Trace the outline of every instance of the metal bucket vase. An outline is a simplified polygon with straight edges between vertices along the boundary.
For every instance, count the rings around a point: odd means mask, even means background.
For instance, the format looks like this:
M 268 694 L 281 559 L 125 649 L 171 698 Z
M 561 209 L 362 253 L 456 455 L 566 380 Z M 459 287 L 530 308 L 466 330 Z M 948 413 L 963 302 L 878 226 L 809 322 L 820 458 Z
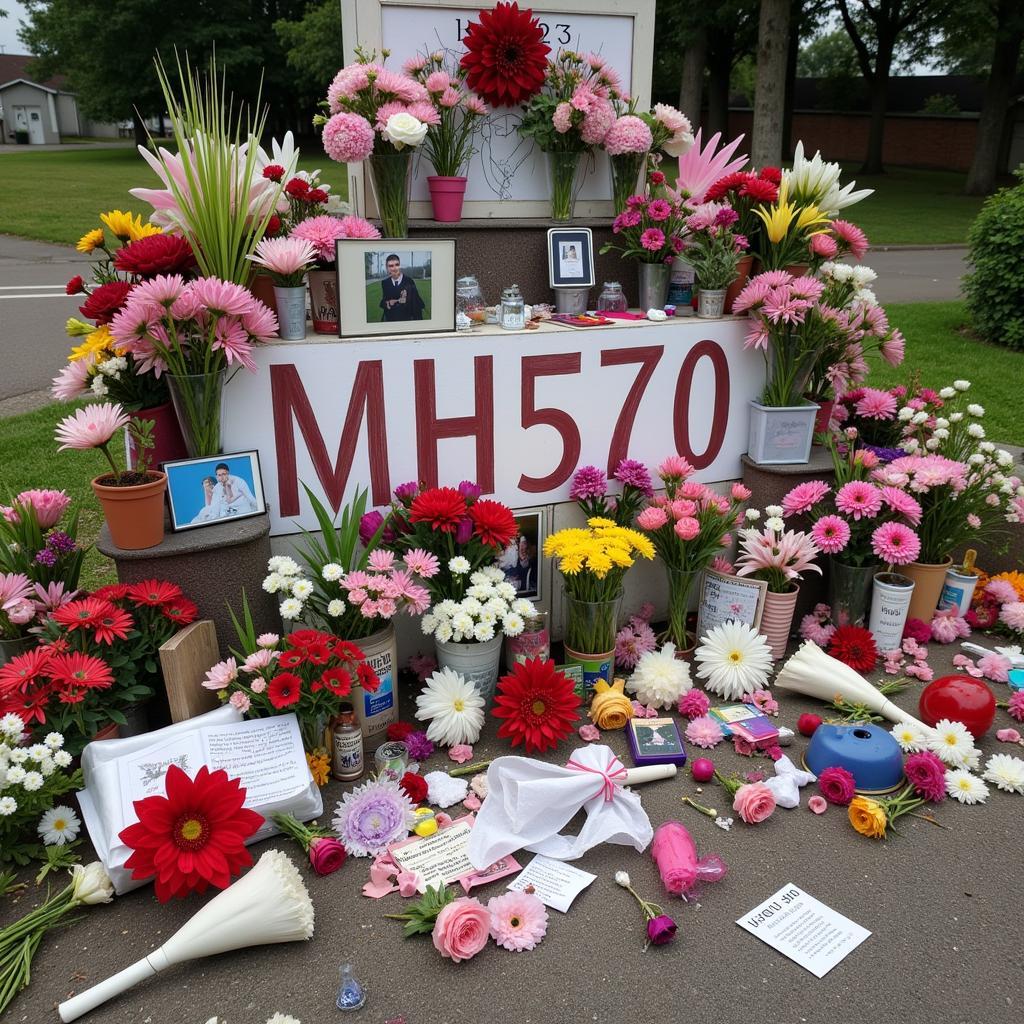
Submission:
M 500 667 L 503 634 L 499 631 L 491 641 L 464 643 L 434 641 L 438 663 L 440 668 L 449 668 L 465 677 L 488 703 L 493 697 Z

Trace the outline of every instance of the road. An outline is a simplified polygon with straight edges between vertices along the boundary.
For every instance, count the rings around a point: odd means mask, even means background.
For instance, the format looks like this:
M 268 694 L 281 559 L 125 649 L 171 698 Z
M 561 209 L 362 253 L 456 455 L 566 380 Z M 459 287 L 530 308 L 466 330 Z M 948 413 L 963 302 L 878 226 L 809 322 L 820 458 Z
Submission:
M 41 243 L 0 235 L 0 349 L 5 357 L 0 375 L 0 417 L 33 409 L 46 402 L 51 381 L 65 361 L 69 343 L 63 327 L 67 318 L 76 314 L 82 298 L 64 294 L 65 282 L 79 272 L 88 278 L 89 258 L 76 253 L 72 247 Z M 881 303 L 953 300 L 958 298 L 966 248 L 940 248 L 936 249 L 888 249 L 870 253 L 865 262 L 880 275 L 874 289 Z

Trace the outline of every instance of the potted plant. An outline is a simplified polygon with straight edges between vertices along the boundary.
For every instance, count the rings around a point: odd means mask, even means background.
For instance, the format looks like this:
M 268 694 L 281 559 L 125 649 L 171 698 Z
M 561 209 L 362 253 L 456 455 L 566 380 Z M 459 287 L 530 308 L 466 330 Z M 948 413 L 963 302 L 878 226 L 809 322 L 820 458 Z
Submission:
M 267 272 L 273 281 L 278 324 L 278 336 L 283 340 L 304 340 L 306 319 L 306 273 L 315 263 L 316 251 L 311 243 L 299 237 L 263 238 L 248 258 Z
M 434 219 L 440 222 L 448 223 L 461 221 L 463 202 L 467 179 L 464 173 L 473 154 L 473 141 L 482 117 L 488 113 L 485 102 L 466 88 L 468 70 L 460 66 L 453 70 L 446 67 L 443 53 L 436 52 L 428 56 L 412 58 L 404 67 L 426 90 L 438 119 L 427 121 L 427 132 L 423 144 L 423 150 L 433 166 L 435 174 L 427 177 Z
M 118 428 L 127 426 L 139 451 L 145 453 L 152 448 L 152 426 L 149 420 L 132 420 L 119 405 L 97 403 L 87 406 L 64 418 L 56 427 L 54 438 L 62 443 L 57 450 L 98 448 L 103 454 L 112 471 L 92 479 L 92 487 L 103 508 L 106 521 L 114 544 L 123 549 L 142 549 L 158 545 L 164 537 L 164 498 L 167 482 L 166 473 L 148 470 L 148 455 L 140 455 L 134 470 L 120 470 L 111 456 L 108 445 Z
M 726 290 L 736 278 L 738 261 L 747 247 L 747 239 L 733 229 L 740 217 L 729 205 L 706 201 L 685 219 L 689 234 L 684 240 L 685 257 L 694 269 L 699 289 L 697 316 L 707 318 L 719 318 L 724 313 Z

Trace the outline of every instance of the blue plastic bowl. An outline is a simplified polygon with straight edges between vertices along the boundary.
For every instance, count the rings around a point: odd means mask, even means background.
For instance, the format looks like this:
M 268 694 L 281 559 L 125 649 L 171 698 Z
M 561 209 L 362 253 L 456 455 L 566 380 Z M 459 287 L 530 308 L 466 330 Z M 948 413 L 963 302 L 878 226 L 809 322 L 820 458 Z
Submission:
M 1024 690 L 1024 669 L 1013 669 L 1008 672 L 1008 683 L 1011 689 L 1015 691 Z
M 818 776 L 827 767 L 843 767 L 853 775 L 858 793 L 879 794 L 891 792 L 900 786 L 903 780 L 903 761 L 902 752 L 897 742 L 887 730 L 875 724 L 857 724 L 848 725 L 822 724 L 815 730 L 804 756 L 804 765 Z

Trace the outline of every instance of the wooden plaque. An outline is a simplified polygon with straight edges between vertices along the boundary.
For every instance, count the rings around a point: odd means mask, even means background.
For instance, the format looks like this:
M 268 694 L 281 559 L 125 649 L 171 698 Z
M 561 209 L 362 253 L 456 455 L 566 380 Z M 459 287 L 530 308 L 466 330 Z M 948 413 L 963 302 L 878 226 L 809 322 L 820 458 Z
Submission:
M 207 670 L 221 659 L 213 620 L 198 620 L 176 634 L 160 647 L 159 653 L 172 721 L 177 722 L 194 717 L 220 706 L 216 694 L 201 685 Z

